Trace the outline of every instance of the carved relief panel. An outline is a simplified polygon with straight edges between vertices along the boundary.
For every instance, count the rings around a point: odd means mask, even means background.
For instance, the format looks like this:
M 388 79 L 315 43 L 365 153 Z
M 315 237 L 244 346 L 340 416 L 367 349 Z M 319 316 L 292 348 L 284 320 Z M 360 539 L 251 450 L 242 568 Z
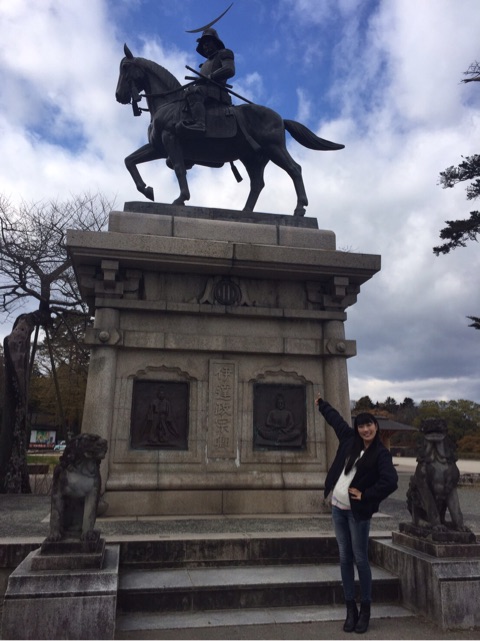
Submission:
M 133 391 L 130 434 L 132 449 L 159 449 L 188 450 L 189 384 L 184 382 L 156 381 L 134 381 Z
M 270 450 L 274 449 L 289 450 L 306 450 L 306 428 L 307 424 L 306 411 L 306 390 L 304 385 L 270 384 L 255 384 L 253 390 L 254 394 L 253 411 L 253 445 L 255 450 Z

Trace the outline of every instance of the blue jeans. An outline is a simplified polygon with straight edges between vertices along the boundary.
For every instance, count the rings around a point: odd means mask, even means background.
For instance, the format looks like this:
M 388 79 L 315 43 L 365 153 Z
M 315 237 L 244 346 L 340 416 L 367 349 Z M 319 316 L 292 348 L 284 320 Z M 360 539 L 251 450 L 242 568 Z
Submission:
M 361 593 L 361 600 L 371 602 L 372 575 L 368 557 L 368 547 L 370 520 L 360 521 L 355 521 L 351 510 L 344 510 L 332 505 L 332 516 L 334 528 L 339 550 L 341 575 L 345 600 L 355 600 L 354 567 L 354 562 L 357 567 Z

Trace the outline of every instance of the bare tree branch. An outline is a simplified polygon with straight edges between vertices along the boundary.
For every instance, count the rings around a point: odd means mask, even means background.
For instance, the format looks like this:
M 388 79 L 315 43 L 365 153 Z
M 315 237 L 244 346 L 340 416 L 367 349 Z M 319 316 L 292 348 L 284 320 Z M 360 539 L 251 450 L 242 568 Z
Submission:
M 77 308 L 86 312 L 86 308 L 81 300 L 65 245 L 67 229 L 76 229 L 98 231 L 105 226 L 109 212 L 113 205 L 100 195 L 86 195 L 76 197 L 66 202 L 51 201 L 29 204 L 24 202 L 15 207 L 5 198 L 0 196 L 0 313 L 8 315 L 24 307 L 27 297 L 38 302 L 38 306 L 52 313 L 57 313 L 64 308 L 68 309 Z
M 462 80 L 463 83 L 467 83 L 476 81 L 480 81 L 480 63 L 476 61 L 471 63 L 468 69 L 463 74 L 471 77 Z
M 56 390 L 56 403 L 60 413 L 62 429 L 65 415 L 49 329 L 65 325 L 64 332 L 67 336 L 67 357 L 63 366 L 71 367 L 74 333 L 65 318 L 73 312 L 78 318 L 89 318 L 87 308 L 81 298 L 66 247 L 66 229 L 100 231 L 104 226 L 113 204 L 99 195 L 83 195 L 62 203 L 54 201 L 13 206 L 6 198 L 0 196 L 0 314 L 7 316 L 33 302 L 38 309 L 19 316 L 10 335 L 5 338 L 5 377 L 8 393 L 3 427 L 0 431 L 0 492 L 29 492 L 29 487 L 26 451 L 28 444 L 27 412 L 29 397 L 29 379 L 32 368 L 30 353 L 30 337 L 34 330 L 38 337 L 38 327 L 44 327 Z M 76 362 L 88 361 L 85 351 L 77 348 Z

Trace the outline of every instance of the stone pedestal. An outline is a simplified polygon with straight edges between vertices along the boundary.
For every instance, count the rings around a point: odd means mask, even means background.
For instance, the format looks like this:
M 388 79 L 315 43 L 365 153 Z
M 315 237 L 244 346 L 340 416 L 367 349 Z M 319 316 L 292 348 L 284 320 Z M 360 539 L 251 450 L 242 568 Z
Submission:
M 361 285 L 380 269 L 380 257 L 336 251 L 334 233 L 318 229 L 317 219 L 145 203 L 126 203 L 124 212 L 111 212 L 108 232 L 68 231 L 68 247 L 84 299 L 95 314 L 95 324 L 86 339 L 92 351 L 82 431 L 93 431 L 109 441 L 109 452 L 102 469 L 109 515 L 294 513 L 320 512 L 325 474 L 337 442 L 314 407 L 314 398 L 320 392 L 347 417 L 350 412 L 346 359 L 356 354 L 355 341 L 345 339 L 346 308 L 355 303 Z
M 392 532 L 392 539 L 394 543 L 407 547 L 413 550 L 424 552 L 429 555 L 440 558 L 452 558 L 456 557 L 475 558 L 480 558 L 480 544 L 477 543 L 475 534 L 472 532 L 444 531 L 434 531 L 430 528 L 426 528 L 409 523 L 399 523 L 399 532 Z
M 10 576 L 4 602 L 2 626 L 2 639 L 114 639 L 118 581 L 119 547 L 107 545 L 105 549 L 103 565 L 98 569 L 84 569 L 81 563 L 74 561 L 70 569 L 63 569 L 63 562 L 57 563 L 54 555 L 44 563 L 45 559 L 39 563 L 38 559 L 42 556 L 40 550 L 32 551 Z
M 75 539 L 65 539 L 58 542 L 52 542 L 45 540 L 40 549 L 40 553 L 33 556 L 31 566 L 32 570 L 70 570 L 101 569 L 104 565 L 105 560 L 106 544 L 105 540 L 98 535 L 95 541 L 91 542 L 86 542 Z
M 402 600 L 404 605 L 416 613 L 427 617 L 436 625 L 444 629 L 466 629 L 480 626 L 480 610 L 478 606 L 480 599 L 480 544 L 447 543 L 435 542 L 395 531 L 391 540 L 374 540 L 370 542 L 370 555 L 374 563 L 398 576 L 401 582 Z

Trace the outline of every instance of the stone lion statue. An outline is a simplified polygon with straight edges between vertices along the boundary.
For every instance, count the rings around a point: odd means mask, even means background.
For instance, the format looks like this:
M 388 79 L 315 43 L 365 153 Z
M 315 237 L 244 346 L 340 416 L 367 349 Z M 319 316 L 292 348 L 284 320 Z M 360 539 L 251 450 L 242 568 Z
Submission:
M 66 538 L 74 538 L 84 541 L 97 539 L 99 535 L 94 529 L 101 488 L 100 464 L 107 451 L 107 441 L 98 435 L 83 433 L 71 439 L 68 443 L 54 471 L 51 502 L 50 531 L 47 541 L 59 541 Z
M 469 528 L 463 525 L 463 517 L 458 498 L 457 487 L 460 476 L 459 470 L 456 464 L 455 446 L 447 434 L 447 425 L 445 420 L 432 418 L 422 421 L 421 428 L 423 439 L 417 458 L 417 466 L 414 474 L 411 478 L 407 495 L 407 505 L 412 517 L 414 525 L 427 528 L 434 531 L 445 531 L 470 532 Z M 451 518 L 451 522 L 446 521 L 447 508 Z

